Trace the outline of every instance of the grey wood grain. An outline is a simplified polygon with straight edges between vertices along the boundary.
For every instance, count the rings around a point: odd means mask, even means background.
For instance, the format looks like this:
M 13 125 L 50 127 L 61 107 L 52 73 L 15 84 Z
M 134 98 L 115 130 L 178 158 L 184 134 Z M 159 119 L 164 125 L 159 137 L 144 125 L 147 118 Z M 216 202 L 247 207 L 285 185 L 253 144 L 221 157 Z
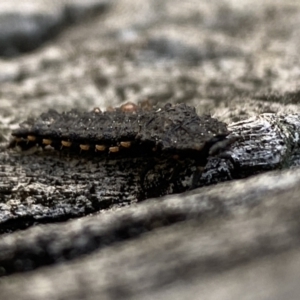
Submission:
M 0 236 L 0 298 L 22 299 L 216 299 L 299 299 L 299 158 L 298 154 L 299 76 L 299 5 L 294 1 L 195 1 L 166 0 L 162 1 L 115 1 L 106 14 L 69 28 L 34 52 L 0 61 L 0 178 L 2 231 L 14 231 Z M 148 176 L 140 176 L 144 161 L 124 161 L 119 165 L 109 165 L 109 161 L 88 161 L 84 158 L 34 153 L 25 156 L 5 149 L 12 131 L 25 119 L 37 116 L 51 108 L 62 111 L 74 108 L 90 110 L 97 105 L 102 109 L 129 101 L 146 100 L 160 103 L 184 103 L 195 106 L 199 114 L 209 113 L 230 125 L 232 135 L 240 137 L 222 157 L 211 157 L 204 170 L 196 170 L 192 160 L 184 161 L 180 170 L 181 177 L 172 177 L 175 164 L 170 162 L 148 169 Z M 174 186 L 182 187 L 180 192 L 197 186 L 202 187 L 165 197 L 137 196 L 145 189 L 141 177 L 155 193 L 157 184 L 164 184 L 163 194 L 173 193 Z M 29 0 L 14 6 L 14 14 L 24 14 L 17 9 L 35 1 Z M 50 8 L 59 17 L 63 1 Z M 59 223 L 52 225 L 54 212 Z M 22 226 L 25 230 L 15 231 Z

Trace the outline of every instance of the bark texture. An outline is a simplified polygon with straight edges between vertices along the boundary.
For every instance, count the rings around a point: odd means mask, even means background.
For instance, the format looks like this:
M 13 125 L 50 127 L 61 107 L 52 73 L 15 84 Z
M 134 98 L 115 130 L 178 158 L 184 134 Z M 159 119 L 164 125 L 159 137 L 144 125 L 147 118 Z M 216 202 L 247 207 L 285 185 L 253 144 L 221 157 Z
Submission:
M 299 86 L 300 78 L 299 35 L 300 5 L 292 1 L 221 1 L 129 0 L 109 2 L 99 1 L 51 1 L 16 1 L 12 4 L 0 4 L 0 20 L 9 30 L 1 30 L 1 54 L 15 57 L 0 59 L 0 232 L 0 298 L 19 299 L 245 299 L 298 299 L 300 291 L 299 200 L 300 187 L 299 158 Z M 210 157 L 205 167 L 200 168 L 191 157 L 175 160 L 165 157 L 160 160 L 135 158 L 105 159 L 53 152 L 20 153 L 7 149 L 12 131 L 18 128 L 18 124 L 30 117 L 36 117 L 52 108 L 60 112 L 74 108 L 89 111 L 96 107 L 118 106 L 128 101 L 136 102 L 145 100 L 160 105 L 182 103 L 195 106 L 198 114 L 208 113 L 229 125 L 231 144 L 225 155 Z M 26 47 L 24 40 L 36 50 L 18 56 Z M 211 152 L 215 154 L 226 145 L 221 140 Z M 74 23 L 68 21 L 69 13 L 76 18 Z M 93 18 L 83 18 L 92 11 Z

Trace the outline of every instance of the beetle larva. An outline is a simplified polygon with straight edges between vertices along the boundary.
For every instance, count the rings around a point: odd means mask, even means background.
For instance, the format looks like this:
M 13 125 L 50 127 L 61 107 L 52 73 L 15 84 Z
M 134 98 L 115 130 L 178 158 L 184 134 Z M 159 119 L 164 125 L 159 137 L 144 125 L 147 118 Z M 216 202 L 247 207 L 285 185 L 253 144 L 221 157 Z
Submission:
M 167 153 L 196 157 L 200 160 L 206 161 L 207 156 L 209 156 L 211 147 L 215 149 L 218 142 L 224 141 L 229 133 L 225 124 L 207 115 L 198 116 L 194 107 L 183 104 L 172 105 L 168 104 L 161 108 L 153 107 L 149 109 L 144 109 L 132 103 L 127 103 L 117 108 L 113 108 L 103 112 L 98 107 L 90 112 L 81 112 L 77 110 L 72 110 L 68 112 L 59 113 L 54 109 L 42 114 L 35 120 L 30 119 L 20 124 L 20 127 L 12 132 L 14 138 L 11 143 L 12 147 L 18 145 L 24 150 L 37 145 L 43 147 L 51 146 L 57 150 L 66 150 L 97 155 L 101 154 L 131 156 L 168 154 Z

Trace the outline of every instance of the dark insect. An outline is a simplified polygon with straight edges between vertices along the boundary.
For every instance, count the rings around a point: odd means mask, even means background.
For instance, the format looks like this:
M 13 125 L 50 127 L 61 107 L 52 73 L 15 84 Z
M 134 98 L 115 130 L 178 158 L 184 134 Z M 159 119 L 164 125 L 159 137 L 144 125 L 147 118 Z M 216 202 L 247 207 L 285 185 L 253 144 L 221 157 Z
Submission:
M 109 109 L 103 112 L 97 108 L 90 112 L 81 112 L 76 110 L 60 113 L 54 110 L 50 110 L 46 113 L 41 114 L 36 120 L 30 119 L 20 124 L 20 127 L 11 133 L 14 138 L 9 147 L 19 146 L 23 151 L 38 145 L 42 147 L 51 147 L 57 150 L 67 150 L 73 152 L 89 153 L 95 155 L 108 154 L 112 156 L 135 156 L 169 154 L 183 155 L 205 161 L 208 156 L 217 153 L 219 149 L 226 146 L 226 138 L 229 133 L 225 124 L 207 115 L 197 116 L 195 108 L 182 104 L 172 105 L 167 103 L 163 108 L 151 107 L 144 108 L 132 103 L 127 103 L 117 108 Z

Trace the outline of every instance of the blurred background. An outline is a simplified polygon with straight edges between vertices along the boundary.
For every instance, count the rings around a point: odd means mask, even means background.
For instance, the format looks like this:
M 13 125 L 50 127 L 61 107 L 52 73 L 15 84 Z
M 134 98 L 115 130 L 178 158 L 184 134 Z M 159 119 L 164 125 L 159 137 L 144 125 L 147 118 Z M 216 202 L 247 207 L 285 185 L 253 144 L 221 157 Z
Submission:
M 215 0 L 208 1 L 146 0 L 91 0 L 87 1 L 73 0 L 56 1 L 52 0 L 12 0 L 0 2 L 0 108 L 7 115 L 13 115 L 12 106 L 22 105 L 22 114 L 38 114 L 47 107 L 56 107 L 59 111 L 76 106 L 85 109 L 96 106 L 104 107 L 128 101 L 136 102 L 147 99 L 156 102 L 185 102 L 197 107 L 198 113 L 211 113 L 227 122 L 235 121 L 261 112 L 282 111 L 281 102 L 286 105 L 284 110 L 297 111 L 299 72 L 299 5 L 297 1 Z
M 185 103 L 195 106 L 199 114 L 208 113 L 228 123 L 244 119 L 264 112 L 283 113 L 299 113 L 300 88 L 300 1 L 293 0 L 116 0 L 0 0 L 0 145 L 6 145 L 12 129 L 29 116 L 36 116 L 52 107 L 60 111 L 76 107 L 87 111 L 98 105 L 101 109 L 130 101 L 135 102 L 147 100 L 154 103 Z M 299 299 L 299 294 L 298 211 L 292 208 L 297 206 L 298 189 L 290 193 L 291 173 L 282 188 L 270 195 L 261 196 L 258 185 L 235 185 L 224 190 L 220 188 L 218 196 L 212 196 L 212 203 L 225 200 L 227 194 L 233 197 L 231 203 L 258 203 L 265 196 L 267 202 L 255 210 L 248 207 L 231 216 L 225 208 L 225 214 L 230 220 L 215 218 L 205 227 L 188 224 L 185 228 L 178 226 L 159 233 L 159 239 L 153 231 L 147 238 L 145 252 L 136 252 L 139 258 L 148 253 L 148 265 L 156 267 L 153 277 L 163 269 L 168 280 L 147 285 L 148 267 L 139 273 L 145 285 L 138 286 L 145 299 L 156 299 L 157 294 L 162 299 L 181 299 L 190 298 L 201 299 L 200 292 L 208 299 Z M 123 262 L 132 258 L 131 249 L 141 249 L 131 244 L 126 249 L 126 242 L 123 249 L 112 250 L 116 258 Z M 122 280 L 123 273 L 119 274 L 112 258 L 107 265 L 104 251 L 103 264 L 110 270 L 115 270 Z M 126 295 L 127 290 L 111 287 L 112 299 L 119 299 L 118 295 Z M 23 295 L 19 281 L 24 283 L 25 275 L 16 279 L 16 295 Z M 166 261 L 179 263 L 178 270 L 184 271 L 183 276 L 177 275 L 177 266 L 167 269 Z M 128 299 L 135 287 L 132 283 L 136 280 L 128 277 Z M 263 187 L 268 189 L 277 188 L 277 180 L 271 180 Z M 102 288 L 93 275 L 89 277 L 92 287 Z M 286 199 L 293 201 L 289 206 L 278 209 L 278 204 L 285 203 Z M 74 299 L 55 294 L 52 299 Z M 86 262 L 87 270 L 93 270 L 95 264 Z M 50 281 L 52 285 L 51 291 L 56 291 L 55 281 Z M 94 299 L 87 292 L 82 299 Z M 234 195 L 234 188 L 239 189 L 240 194 Z M 157 242 L 165 246 L 155 248 Z M 134 267 L 140 270 L 138 263 L 133 263 Z M 117 255 L 124 250 L 124 257 Z M 106 278 L 102 282 L 114 282 Z M 147 252 L 153 246 L 153 252 Z

